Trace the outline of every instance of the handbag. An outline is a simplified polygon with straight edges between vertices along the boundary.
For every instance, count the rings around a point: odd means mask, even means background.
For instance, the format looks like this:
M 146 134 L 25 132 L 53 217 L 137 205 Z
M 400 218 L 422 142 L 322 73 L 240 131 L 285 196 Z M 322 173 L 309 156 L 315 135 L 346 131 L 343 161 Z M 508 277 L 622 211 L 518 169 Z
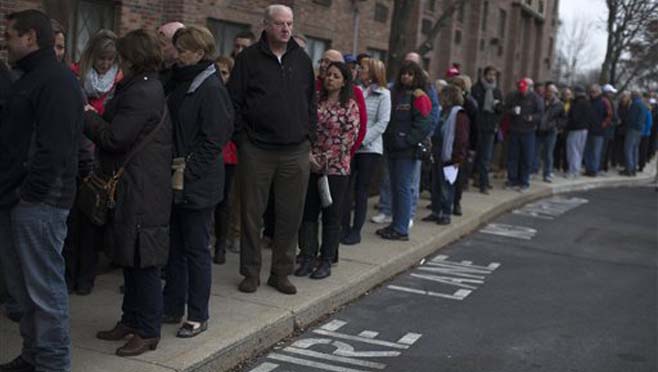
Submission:
M 427 137 L 422 141 L 417 144 L 415 158 L 424 162 L 434 163 L 434 159 L 432 151 L 432 145 L 431 138 Z
M 127 156 L 119 168 L 111 177 L 107 178 L 99 174 L 95 173 L 87 177 L 82 181 L 77 193 L 76 205 L 80 212 L 84 215 L 96 226 L 103 226 L 107 223 L 110 213 L 116 206 L 116 194 L 118 183 L 121 177 L 125 173 L 125 168 L 131 159 L 153 139 L 155 134 L 162 126 L 168 115 L 168 111 L 166 107 L 159 123 L 142 141 L 138 146 L 134 147 Z

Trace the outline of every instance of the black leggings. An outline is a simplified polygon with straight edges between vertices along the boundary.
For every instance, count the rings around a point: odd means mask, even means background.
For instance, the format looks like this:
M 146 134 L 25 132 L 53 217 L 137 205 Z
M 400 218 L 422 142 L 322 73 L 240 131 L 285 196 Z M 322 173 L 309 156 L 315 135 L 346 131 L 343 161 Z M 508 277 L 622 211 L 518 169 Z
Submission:
M 223 199 L 214 209 L 215 235 L 217 241 L 226 241 L 228 238 L 228 231 L 230 223 L 231 203 L 230 197 L 235 171 L 235 165 L 225 165 L 225 173 Z
M 356 231 L 360 231 L 366 221 L 368 197 L 368 190 L 375 171 L 379 166 L 382 156 L 381 154 L 371 153 L 358 153 L 352 159 L 351 166 L 350 185 L 346 192 L 345 199 L 343 205 L 343 216 L 342 221 L 343 231 L 346 232 L 352 229 Z M 354 202 L 354 217 L 351 222 L 351 211 Z

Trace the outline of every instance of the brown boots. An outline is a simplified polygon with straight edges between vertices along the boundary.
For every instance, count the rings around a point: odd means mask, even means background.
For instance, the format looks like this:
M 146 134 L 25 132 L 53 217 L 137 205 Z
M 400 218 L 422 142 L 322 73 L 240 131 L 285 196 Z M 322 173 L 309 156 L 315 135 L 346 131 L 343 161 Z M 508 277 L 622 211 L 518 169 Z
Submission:
M 128 342 L 124 345 L 116 350 L 116 355 L 121 356 L 135 356 L 140 355 L 147 351 L 156 349 L 160 339 L 159 337 L 149 338 L 143 338 L 137 334 L 135 329 L 121 323 L 119 323 L 111 330 L 98 332 L 96 336 L 99 339 L 109 341 L 119 341 L 128 338 Z

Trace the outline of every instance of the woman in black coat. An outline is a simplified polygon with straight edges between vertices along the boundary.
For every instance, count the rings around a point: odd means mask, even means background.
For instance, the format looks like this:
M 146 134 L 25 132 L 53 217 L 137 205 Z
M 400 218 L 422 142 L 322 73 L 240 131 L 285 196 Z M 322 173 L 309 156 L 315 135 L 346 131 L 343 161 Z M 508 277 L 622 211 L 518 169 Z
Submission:
M 134 356 L 156 348 L 159 341 L 163 305 L 160 278 L 161 267 L 167 262 L 169 247 L 169 219 L 172 199 L 171 180 L 172 133 L 170 121 L 165 117 L 167 110 L 164 92 L 158 77 L 161 55 L 157 39 L 143 30 L 135 30 L 118 40 L 117 47 L 125 77 L 117 86 L 114 97 L 108 102 L 103 117 L 99 116 L 90 105 L 86 107 L 84 131 L 86 135 L 96 144 L 101 173 L 106 176 L 115 174 L 131 151 L 144 142 L 144 146 L 138 150 L 126 166 L 117 188 L 116 203 L 112 217 L 105 229 L 105 235 L 110 259 L 123 268 L 125 287 L 122 318 L 112 330 L 97 333 L 98 339 L 118 341 L 130 336 L 127 343 L 115 352 L 120 356 Z
M 187 307 L 187 319 L 178 330 L 177 337 L 186 338 L 193 337 L 206 330 L 209 316 L 209 303 L 211 283 L 211 258 L 209 249 L 210 223 L 215 206 L 223 199 L 224 167 L 222 148 L 229 140 L 232 130 L 233 111 L 227 92 L 220 79 L 212 59 L 215 49 L 214 37 L 205 27 L 190 26 L 178 30 L 172 40 L 178 52 L 178 63 L 173 69 L 172 78 L 166 88 L 174 131 L 174 164 L 178 169 L 178 183 L 174 188 L 174 203 L 171 219 L 171 250 L 166 270 L 166 285 L 164 289 L 164 323 L 180 323 Z M 176 165 L 184 163 L 184 168 Z

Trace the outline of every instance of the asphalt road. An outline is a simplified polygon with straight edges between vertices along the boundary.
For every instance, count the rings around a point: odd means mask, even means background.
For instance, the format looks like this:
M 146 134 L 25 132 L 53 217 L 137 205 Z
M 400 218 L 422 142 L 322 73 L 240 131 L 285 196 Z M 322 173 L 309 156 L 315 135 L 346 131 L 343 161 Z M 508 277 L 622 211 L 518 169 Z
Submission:
M 324 323 L 270 352 L 246 368 L 244 372 L 375 371 L 418 372 L 516 372 L 539 371 L 562 372 L 658 372 L 657 353 L 658 194 L 650 187 L 593 190 L 540 201 L 498 218 L 489 225 L 429 257 L 423 263 L 337 313 Z

